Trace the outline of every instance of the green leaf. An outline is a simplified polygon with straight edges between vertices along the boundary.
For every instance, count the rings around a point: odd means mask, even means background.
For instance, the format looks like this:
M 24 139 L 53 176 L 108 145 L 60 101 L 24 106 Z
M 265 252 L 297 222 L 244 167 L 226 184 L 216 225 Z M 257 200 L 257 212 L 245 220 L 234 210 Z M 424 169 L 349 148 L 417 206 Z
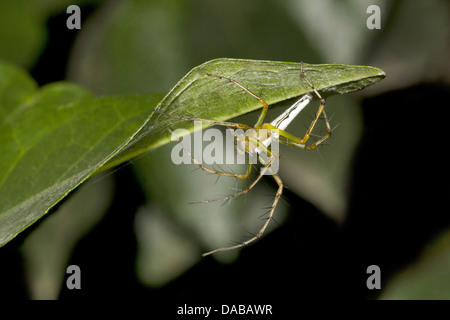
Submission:
M 69 83 L 57 83 L 46 86 L 38 90 L 35 83 L 23 72 L 8 64 L 0 64 L 0 196 L 0 245 L 5 244 L 41 217 L 70 192 L 94 173 L 116 165 L 170 141 L 170 136 L 167 127 L 176 128 L 189 126 L 192 131 L 191 123 L 165 117 L 160 114 L 151 115 L 155 105 L 161 99 L 161 95 L 96 98 L 87 90 Z M 226 59 L 216 59 L 195 68 L 182 79 L 159 104 L 158 109 L 170 113 L 195 116 L 208 119 L 225 120 L 261 108 L 261 104 L 233 83 L 206 75 L 211 73 L 235 79 L 271 104 L 297 97 L 311 91 L 299 76 L 300 65 L 296 63 Z M 310 80 L 325 96 L 338 93 L 345 93 L 361 89 L 385 77 L 383 71 L 377 68 L 339 65 L 314 65 L 304 64 L 304 68 Z
M 8 64 L 0 64 L 0 242 L 0 246 L 6 243 L 45 214 L 72 190 L 85 180 L 130 141 L 161 97 L 157 96 L 127 97 L 114 97 L 94 98 L 91 93 L 75 85 L 67 83 L 56 83 L 37 90 L 34 82 L 23 72 Z
M 195 68 L 182 78 L 158 106 L 158 110 L 166 113 L 215 120 L 224 121 L 255 110 L 262 108 L 261 103 L 237 86 L 229 81 L 210 76 L 208 74 L 218 75 L 234 79 L 271 105 L 283 101 L 299 97 L 313 91 L 300 76 L 300 63 L 266 61 L 222 58 L 209 61 Z M 314 65 L 305 63 L 303 67 L 308 78 L 324 97 L 336 94 L 343 94 L 359 90 L 371 85 L 385 77 L 385 73 L 381 69 L 364 66 L 351 66 L 339 64 L 328 64 Z M 109 167 L 129 159 L 130 156 L 136 156 L 145 152 L 150 149 L 164 145 L 170 141 L 170 135 L 167 129 L 185 128 L 193 132 L 193 122 L 169 118 L 157 113 L 152 116 L 139 133 L 140 140 L 133 143 L 134 152 L 127 150 L 125 157 L 121 155 L 107 166 Z

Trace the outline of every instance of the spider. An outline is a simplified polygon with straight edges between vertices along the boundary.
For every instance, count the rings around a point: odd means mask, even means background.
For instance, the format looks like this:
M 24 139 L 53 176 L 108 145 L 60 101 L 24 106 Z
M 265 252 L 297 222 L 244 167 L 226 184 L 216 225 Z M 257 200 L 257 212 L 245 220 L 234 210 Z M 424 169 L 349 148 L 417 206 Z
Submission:
M 259 182 L 264 175 L 271 175 L 277 184 L 278 188 L 266 220 L 258 232 L 246 241 L 227 247 L 223 247 L 204 253 L 203 257 L 217 252 L 231 250 L 243 247 L 256 240 L 262 236 L 272 218 L 276 207 L 281 197 L 284 185 L 275 167 L 280 155 L 270 146 L 279 141 L 285 144 L 308 150 L 312 150 L 331 136 L 332 131 L 325 110 L 325 100 L 307 78 L 301 62 L 300 76 L 307 84 L 311 88 L 311 92 L 305 94 L 271 123 L 264 122 L 269 106 L 263 99 L 235 80 L 224 76 L 206 73 L 208 77 L 214 77 L 224 81 L 229 81 L 260 102 L 263 107 L 257 121 L 253 127 L 245 124 L 204 119 L 158 112 L 165 116 L 179 119 L 204 122 L 210 124 L 245 130 L 245 134 L 234 134 L 234 142 L 237 149 L 257 158 L 262 165 L 259 175 L 246 189 L 220 199 L 198 201 L 192 203 L 208 203 L 214 201 L 225 201 L 247 193 Z M 297 137 L 285 131 L 287 127 L 292 121 L 313 99 L 314 93 L 320 101 L 319 107 L 312 121 L 303 138 Z M 193 162 L 201 169 L 207 172 L 223 176 L 232 177 L 242 180 L 250 177 L 253 165 L 249 163 L 244 174 L 233 173 L 218 171 L 205 166 L 194 158 L 190 152 L 185 149 L 186 153 L 190 156 Z M 321 115 L 325 122 L 327 133 L 312 144 L 307 143 Z M 174 138 L 179 141 L 179 137 Z

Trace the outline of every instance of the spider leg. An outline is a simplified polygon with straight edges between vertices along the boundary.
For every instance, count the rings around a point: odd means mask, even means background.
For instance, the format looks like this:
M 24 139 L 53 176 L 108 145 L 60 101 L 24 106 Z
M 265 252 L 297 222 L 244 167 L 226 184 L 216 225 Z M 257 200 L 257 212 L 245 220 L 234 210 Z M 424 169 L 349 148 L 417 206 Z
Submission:
M 307 80 L 306 74 L 303 69 L 303 63 L 301 63 L 300 75 L 305 81 L 319 99 L 320 101 L 320 105 L 315 117 L 301 142 L 303 145 L 308 140 L 321 114 L 322 114 L 327 128 L 327 133 L 320 139 L 314 143 L 309 145 L 305 145 L 305 149 L 311 150 L 316 148 L 320 144 L 331 136 L 332 132 L 328 119 L 326 115 L 325 108 L 326 101 L 308 79 Z
M 207 167 L 195 159 L 195 158 L 192 154 L 182 143 L 179 137 L 175 135 L 175 134 L 172 130 L 168 128 L 169 132 L 178 140 L 184 150 L 189 156 L 192 160 L 194 164 L 195 164 L 201 169 L 209 173 L 211 173 L 229 177 L 233 177 L 239 179 L 247 179 L 250 175 L 252 167 L 252 164 L 250 163 L 247 168 L 246 172 L 243 174 L 239 174 L 220 171 L 215 170 Z
M 195 121 L 206 122 L 204 123 L 209 123 L 212 125 L 217 125 L 236 128 L 239 129 L 247 130 L 251 128 L 250 126 L 243 124 L 231 122 L 220 121 L 204 119 L 194 117 L 190 117 L 177 115 L 166 113 L 159 111 L 154 111 L 161 114 L 167 117 L 170 117 L 183 120 Z
M 237 193 L 230 195 L 226 196 L 222 198 L 210 200 L 204 200 L 192 202 L 189 203 L 194 204 L 205 203 L 221 201 L 226 201 L 242 195 L 246 194 L 257 184 L 270 168 L 275 158 L 273 156 L 272 158 L 268 164 L 267 164 L 261 169 L 260 173 L 256 179 L 245 189 Z M 248 171 L 251 171 L 252 164 L 249 164 Z
M 241 84 L 237 81 L 233 79 L 226 77 L 209 73 L 205 73 L 209 76 L 218 78 L 224 80 L 226 80 L 236 85 L 256 99 L 263 105 L 262 111 L 254 127 L 256 129 L 260 127 L 263 123 L 267 112 L 269 107 L 268 103 L 263 99 Z
M 273 217 L 274 212 L 277 205 L 281 197 L 283 189 L 283 184 L 281 178 L 276 174 L 274 174 L 273 177 L 278 185 L 278 189 L 275 198 L 273 202 L 267 219 L 257 234 L 245 241 L 236 245 L 228 247 L 224 247 L 213 250 L 203 254 L 203 256 L 207 256 L 214 253 L 218 252 L 231 250 L 243 247 L 254 241 L 258 239 L 262 236 L 270 222 Z

